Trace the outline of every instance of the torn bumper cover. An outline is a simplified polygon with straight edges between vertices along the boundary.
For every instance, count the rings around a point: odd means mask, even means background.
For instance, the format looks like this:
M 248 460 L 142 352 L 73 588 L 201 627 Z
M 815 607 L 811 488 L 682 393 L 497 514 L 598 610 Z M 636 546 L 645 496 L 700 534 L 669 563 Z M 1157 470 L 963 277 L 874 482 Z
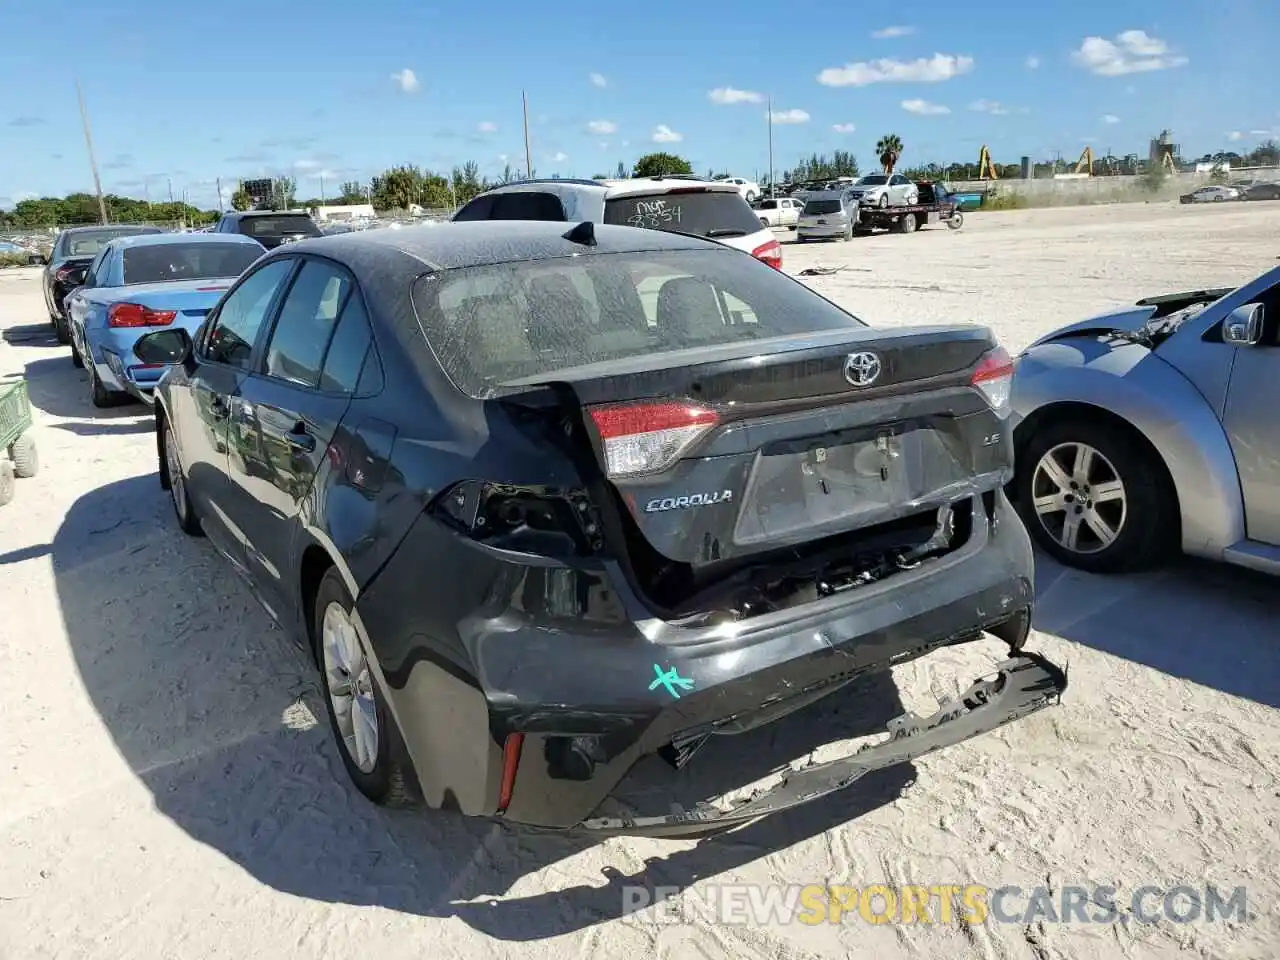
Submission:
M 1038 654 L 1022 653 L 997 665 L 994 676 L 976 681 L 955 700 L 944 702 L 934 714 L 923 719 L 909 712 L 893 719 L 887 725 L 889 740 L 866 745 L 848 757 L 820 763 L 811 763 L 789 773 L 775 786 L 724 809 L 705 802 L 692 810 L 648 817 L 603 817 L 586 820 L 576 828 L 599 835 L 610 834 L 676 836 L 733 827 L 813 801 L 847 787 L 868 773 L 912 760 L 983 734 L 1056 703 L 1067 686 L 1067 673 Z

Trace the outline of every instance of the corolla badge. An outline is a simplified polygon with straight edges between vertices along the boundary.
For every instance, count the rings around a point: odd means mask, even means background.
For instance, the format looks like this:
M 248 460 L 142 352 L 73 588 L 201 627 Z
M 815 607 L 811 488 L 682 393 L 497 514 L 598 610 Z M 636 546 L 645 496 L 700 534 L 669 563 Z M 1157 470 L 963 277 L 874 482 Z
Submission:
M 685 510 L 693 507 L 708 506 L 733 501 L 733 491 L 727 489 L 717 492 L 697 493 L 690 495 L 666 498 L 655 498 L 647 502 L 643 511 L 647 513 L 665 512 L 673 510 Z
M 845 379 L 853 386 L 868 386 L 874 383 L 880 375 L 882 370 L 882 363 L 880 357 L 874 352 L 865 351 L 849 354 L 846 358 L 843 369 Z

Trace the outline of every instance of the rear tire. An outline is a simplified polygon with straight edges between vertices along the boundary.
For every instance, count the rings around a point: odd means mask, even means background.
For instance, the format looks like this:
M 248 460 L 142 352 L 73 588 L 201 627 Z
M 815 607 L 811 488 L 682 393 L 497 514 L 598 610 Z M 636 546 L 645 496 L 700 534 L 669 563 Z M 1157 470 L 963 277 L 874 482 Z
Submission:
M 1039 546 L 1064 565 L 1098 573 L 1136 570 L 1155 566 L 1177 552 L 1176 533 L 1180 521 L 1176 494 L 1162 462 L 1128 432 L 1111 424 L 1084 420 L 1066 420 L 1051 424 L 1031 437 L 1022 449 L 1015 484 L 1017 505 L 1029 532 Z M 1080 450 L 1091 451 L 1089 467 L 1081 473 Z M 1069 521 L 1075 523 L 1075 539 L 1066 531 Z M 1105 529 L 1111 540 L 1098 534 Z
M 60 316 L 56 316 L 53 321 L 55 329 L 55 335 L 59 344 L 63 345 L 67 345 L 71 343 L 71 338 L 67 320 Z
M 39 461 L 37 448 L 33 438 L 27 434 L 22 434 L 10 446 L 8 451 L 13 463 L 13 469 L 16 477 L 26 479 L 35 477 L 39 471 Z
M 913 233 L 916 228 L 916 217 L 912 214 L 903 214 L 895 225 L 896 231 L 903 234 Z
M 349 776 L 356 788 L 370 801 L 381 806 L 406 806 L 416 804 L 412 770 L 402 740 L 385 703 L 385 694 L 377 680 L 352 617 L 354 604 L 338 571 L 331 567 L 321 579 L 312 612 L 313 630 L 321 676 L 322 691 L 332 733 Z
M 759 218 L 759 221 L 762 227 L 766 229 L 771 229 L 771 226 L 769 222 L 766 218 Z
M 84 368 L 88 373 L 90 396 L 93 406 L 100 409 L 112 408 L 122 404 L 124 397 L 120 394 L 110 390 L 103 384 L 97 374 L 95 365 L 89 361 Z

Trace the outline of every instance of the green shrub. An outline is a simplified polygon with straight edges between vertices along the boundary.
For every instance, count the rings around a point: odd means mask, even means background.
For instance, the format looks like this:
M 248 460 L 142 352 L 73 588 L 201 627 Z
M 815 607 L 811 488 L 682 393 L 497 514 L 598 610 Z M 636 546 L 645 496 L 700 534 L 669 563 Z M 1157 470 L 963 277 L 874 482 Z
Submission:
M 28 265 L 29 259 L 29 255 L 25 253 L 0 253 L 0 268 L 22 266 Z
M 978 211 L 993 211 L 1023 209 L 1030 206 L 1028 198 L 1021 194 L 1012 192 L 985 196 Z

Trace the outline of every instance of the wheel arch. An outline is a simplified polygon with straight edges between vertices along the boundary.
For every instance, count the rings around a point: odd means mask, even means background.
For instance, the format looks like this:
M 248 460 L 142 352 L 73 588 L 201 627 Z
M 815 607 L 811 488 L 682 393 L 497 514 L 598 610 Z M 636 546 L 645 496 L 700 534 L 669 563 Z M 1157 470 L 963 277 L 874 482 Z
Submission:
M 1099 404 L 1080 400 L 1062 400 L 1041 405 L 1022 418 L 1014 429 L 1015 471 L 1020 470 L 1025 458 L 1025 450 L 1032 436 L 1052 423 L 1073 420 L 1105 424 L 1132 438 L 1160 469 L 1177 506 L 1178 541 L 1185 553 L 1220 559 L 1223 550 L 1244 537 L 1243 506 L 1235 463 L 1220 425 L 1206 406 L 1203 413 L 1213 419 L 1216 431 L 1205 431 L 1199 417 L 1171 420 L 1166 410 L 1161 423 L 1167 442 L 1159 444 L 1133 419 Z

